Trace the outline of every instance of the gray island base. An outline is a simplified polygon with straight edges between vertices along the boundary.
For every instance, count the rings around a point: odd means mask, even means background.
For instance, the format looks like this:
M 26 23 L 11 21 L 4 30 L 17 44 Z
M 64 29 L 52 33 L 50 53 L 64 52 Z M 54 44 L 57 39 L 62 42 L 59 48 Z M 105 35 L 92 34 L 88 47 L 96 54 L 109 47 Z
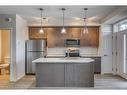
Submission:
M 94 87 L 94 60 L 90 58 L 40 58 L 38 59 L 33 61 L 33 65 L 34 63 L 36 66 L 36 86 L 39 87 Z

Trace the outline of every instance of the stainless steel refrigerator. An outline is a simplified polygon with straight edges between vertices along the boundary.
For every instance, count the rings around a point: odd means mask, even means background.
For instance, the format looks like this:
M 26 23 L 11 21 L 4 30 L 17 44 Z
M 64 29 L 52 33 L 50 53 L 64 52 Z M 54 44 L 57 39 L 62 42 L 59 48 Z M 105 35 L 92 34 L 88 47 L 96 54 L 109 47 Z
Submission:
M 31 62 L 34 60 L 42 57 L 43 57 L 47 56 L 46 55 L 47 48 L 46 41 L 47 40 L 27 40 L 26 43 L 26 57 L 25 55 L 26 59 L 26 74 L 35 74 L 35 64 Z

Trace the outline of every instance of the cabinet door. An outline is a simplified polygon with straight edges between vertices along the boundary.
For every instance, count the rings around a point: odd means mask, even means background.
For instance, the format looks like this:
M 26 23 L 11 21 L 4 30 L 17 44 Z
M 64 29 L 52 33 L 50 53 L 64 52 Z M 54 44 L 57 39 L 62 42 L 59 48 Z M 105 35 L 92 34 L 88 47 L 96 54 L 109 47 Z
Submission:
M 101 73 L 101 57 L 95 58 L 97 57 L 93 58 L 95 60 L 94 69 L 94 73 Z
M 89 30 L 88 34 L 83 34 L 83 29 L 82 27 L 81 34 L 81 38 L 80 45 L 83 46 L 90 46 L 90 39 L 89 34 L 90 36 L 90 32 Z
M 38 40 L 42 39 L 46 39 L 47 37 L 47 31 L 46 33 L 47 29 L 45 27 L 44 30 L 44 34 L 39 33 L 40 28 L 36 27 L 32 27 L 30 28 L 29 29 L 29 39 L 32 40 L 36 40 L 40 39 Z
M 61 34 L 61 28 L 48 28 L 49 30 L 48 31 L 47 38 L 48 46 L 49 48 L 56 47 L 63 47 L 64 46 L 64 42 L 65 36 L 64 34 Z
M 74 87 L 75 86 L 75 82 L 74 75 L 75 75 L 74 70 L 74 64 L 73 63 L 71 64 L 65 64 L 65 87 Z
M 66 28 L 66 33 L 67 31 L 66 36 L 66 38 L 69 39 L 74 38 L 78 38 L 79 39 L 80 38 L 80 34 L 81 28 Z
M 92 28 L 88 28 L 88 34 L 83 34 L 82 32 L 81 39 L 81 46 L 87 46 L 98 47 L 99 43 L 99 28 L 94 28 L 90 27 Z M 83 32 L 83 29 L 82 30 Z
M 94 85 L 94 64 L 92 63 L 88 63 L 84 64 L 74 64 L 74 71 L 75 75 L 74 76 L 75 82 L 75 86 L 78 87 L 93 87 Z
M 86 63 L 82 64 L 78 63 L 76 64 L 66 64 L 65 69 L 66 67 L 65 72 L 65 86 L 70 87 L 93 87 L 94 85 L 94 67 L 93 69 L 94 65 L 93 63 L 88 63 L 90 64 Z
M 92 47 L 97 46 L 98 46 L 99 42 L 99 33 L 98 35 L 99 31 L 98 28 L 89 28 L 90 33 L 89 36 L 90 40 L 89 38 L 90 42 L 90 46 L 94 46 Z
M 41 63 L 37 63 L 36 66 L 38 67 L 35 67 L 39 69 L 36 70 L 36 81 L 37 87 L 64 87 L 64 64 L 60 64 L 50 63 L 52 64 L 48 63 L 45 64 Z

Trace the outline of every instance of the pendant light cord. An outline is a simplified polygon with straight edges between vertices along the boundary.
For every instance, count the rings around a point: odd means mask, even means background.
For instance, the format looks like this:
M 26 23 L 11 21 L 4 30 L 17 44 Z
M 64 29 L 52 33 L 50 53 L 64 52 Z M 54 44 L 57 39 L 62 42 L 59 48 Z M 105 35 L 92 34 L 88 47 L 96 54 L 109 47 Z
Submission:
M 40 8 L 41 14 L 41 30 L 42 28 L 42 14 L 43 8 Z
M 63 16 L 62 18 L 63 22 L 63 27 L 61 31 L 62 34 L 66 34 L 66 30 L 64 24 L 64 14 L 65 8 L 60 9 L 62 10 Z
M 84 25 L 86 29 L 87 27 L 87 21 L 86 23 L 87 15 L 87 10 L 89 9 L 85 8 L 84 7 L 85 13 L 84 24 L 86 25 Z
M 64 27 L 64 10 L 66 9 L 62 9 L 63 13 L 63 29 Z

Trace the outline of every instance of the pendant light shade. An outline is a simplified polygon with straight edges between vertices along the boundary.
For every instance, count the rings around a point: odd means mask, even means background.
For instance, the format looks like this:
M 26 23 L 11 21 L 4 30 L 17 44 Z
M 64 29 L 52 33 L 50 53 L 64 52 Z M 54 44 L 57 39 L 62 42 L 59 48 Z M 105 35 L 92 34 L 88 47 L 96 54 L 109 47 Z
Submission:
M 64 28 L 62 28 L 61 32 L 62 34 L 66 34 L 66 29 Z
M 41 28 L 39 31 L 39 33 L 44 34 L 44 30 Z
M 41 14 L 41 29 L 40 27 L 39 33 L 44 34 L 44 31 L 42 27 L 42 18 L 43 20 L 42 15 L 43 8 L 40 8 Z
M 88 28 L 84 28 L 83 30 L 83 34 L 88 34 Z
M 84 8 L 85 13 L 84 24 L 83 34 L 88 34 L 87 21 L 87 12 L 88 8 Z
M 67 9 L 63 8 L 61 9 L 63 13 L 63 28 L 61 29 L 61 33 L 64 34 L 66 34 L 66 30 L 64 24 L 64 11 Z

